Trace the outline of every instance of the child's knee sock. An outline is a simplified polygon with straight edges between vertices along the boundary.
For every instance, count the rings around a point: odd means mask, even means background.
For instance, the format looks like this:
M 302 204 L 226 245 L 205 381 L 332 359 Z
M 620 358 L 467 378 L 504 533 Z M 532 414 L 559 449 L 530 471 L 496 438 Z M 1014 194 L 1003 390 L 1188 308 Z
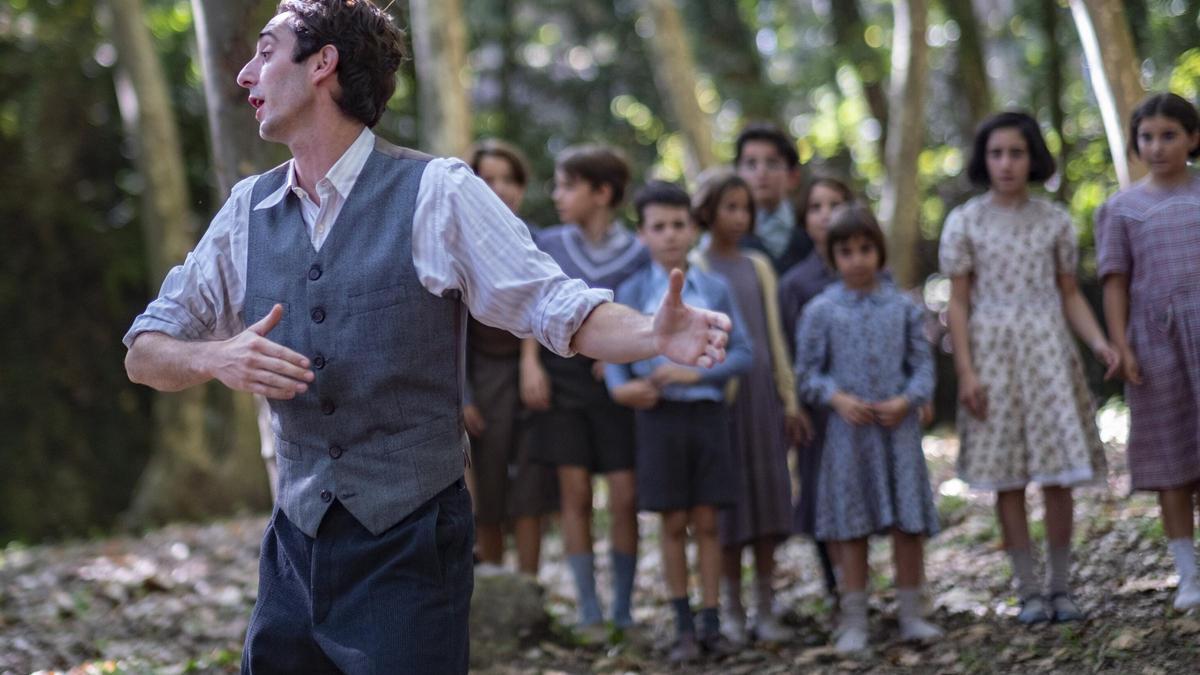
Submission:
M 695 635 L 695 628 L 693 616 L 690 607 L 688 598 L 686 596 L 678 598 L 671 599 L 671 604 L 675 614 L 677 635 L 681 635 L 688 634 Z
M 774 591 L 771 577 L 761 578 L 756 576 L 755 580 L 756 598 L 756 609 L 757 615 L 760 619 L 773 616 L 774 612 Z
M 1187 538 L 1179 538 L 1168 541 L 1168 548 L 1172 554 L 1177 571 L 1179 575 L 1181 584 L 1196 577 L 1197 571 L 1195 549 L 1193 541 Z
M 745 617 L 745 608 L 742 601 L 741 585 L 740 580 L 734 581 L 727 578 L 722 578 L 721 583 L 721 605 L 728 612 L 730 616 L 737 617 L 744 621 Z
M 614 550 L 610 553 L 613 571 L 613 595 L 612 618 L 615 625 L 620 628 L 627 628 L 633 624 L 631 613 L 631 598 L 633 590 L 636 570 L 636 556 Z
M 844 631 L 850 629 L 860 629 L 864 631 L 867 629 L 867 596 L 865 591 L 853 591 L 851 592 L 843 592 L 841 596 L 839 631 Z
M 705 607 L 700 610 L 700 637 L 705 638 L 720 634 L 720 619 L 717 607 Z
M 1070 546 L 1048 546 L 1048 590 L 1051 595 L 1068 593 L 1070 588 L 1070 572 L 1071 554 Z
M 568 562 L 574 578 L 577 596 L 577 610 L 579 623 L 587 625 L 598 623 L 603 620 L 595 587 L 594 564 L 594 554 L 574 554 L 568 556 Z
M 1031 548 L 1011 548 L 1007 549 L 1017 586 L 1018 597 L 1023 600 L 1039 595 L 1039 584 L 1035 575 L 1033 557 Z

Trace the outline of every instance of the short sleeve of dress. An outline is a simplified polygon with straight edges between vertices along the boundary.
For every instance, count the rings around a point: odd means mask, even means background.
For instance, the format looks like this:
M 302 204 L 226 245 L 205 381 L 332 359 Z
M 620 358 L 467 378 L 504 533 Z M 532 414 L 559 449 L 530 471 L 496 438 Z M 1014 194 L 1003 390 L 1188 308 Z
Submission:
M 1128 239 L 1124 219 L 1113 211 L 1111 200 L 1100 206 L 1095 215 L 1095 230 L 1098 264 L 1097 275 L 1101 279 L 1111 274 L 1129 274 L 1131 266 Z
M 944 224 L 939 246 L 939 266 L 942 274 L 951 277 L 964 275 L 970 273 L 974 269 L 973 249 L 970 239 L 966 231 L 966 219 L 963 214 L 963 206 L 951 211 Z
M 1068 212 L 1057 205 L 1052 205 L 1052 211 L 1056 235 L 1054 245 L 1054 251 L 1057 274 L 1075 274 L 1078 263 L 1078 248 L 1076 234 L 1073 222 Z

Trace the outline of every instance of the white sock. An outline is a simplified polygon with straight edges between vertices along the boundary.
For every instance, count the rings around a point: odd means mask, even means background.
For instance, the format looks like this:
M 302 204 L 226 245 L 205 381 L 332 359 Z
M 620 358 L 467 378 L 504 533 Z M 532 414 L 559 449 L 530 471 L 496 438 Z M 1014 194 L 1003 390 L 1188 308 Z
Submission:
M 1195 550 L 1193 541 L 1188 538 L 1171 539 L 1168 543 L 1168 548 L 1172 555 L 1181 582 L 1194 578 L 1197 572 Z

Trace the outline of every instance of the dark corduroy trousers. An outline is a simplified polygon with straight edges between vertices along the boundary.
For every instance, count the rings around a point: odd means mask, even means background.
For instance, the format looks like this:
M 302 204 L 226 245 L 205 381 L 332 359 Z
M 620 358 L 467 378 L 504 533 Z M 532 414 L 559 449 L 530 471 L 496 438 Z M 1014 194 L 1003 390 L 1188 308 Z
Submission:
M 277 509 L 265 533 L 261 551 L 259 593 L 246 638 L 241 672 L 254 675 L 273 673 L 420 673 L 467 673 L 469 652 L 468 623 L 473 580 L 472 552 L 474 536 L 471 499 L 461 478 L 387 531 L 373 536 L 338 502 L 334 502 L 322 521 L 315 539 L 303 534 Z

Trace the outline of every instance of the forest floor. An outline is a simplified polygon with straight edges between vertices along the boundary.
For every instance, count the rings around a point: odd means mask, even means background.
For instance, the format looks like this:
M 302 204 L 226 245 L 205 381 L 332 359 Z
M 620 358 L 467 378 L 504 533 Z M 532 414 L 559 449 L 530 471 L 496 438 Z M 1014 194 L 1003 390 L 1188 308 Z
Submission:
M 1109 478 L 1106 484 L 1077 491 L 1076 597 L 1089 616 L 1085 622 L 1029 628 L 1018 625 L 989 495 L 969 493 L 953 476 L 954 437 L 929 436 L 925 445 L 945 529 L 928 544 L 927 574 L 934 620 L 946 629 L 947 637 L 935 646 L 917 646 L 896 641 L 887 542 L 873 544 L 872 652 L 859 658 L 839 658 L 828 646 L 831 619 L 811 544 L 794 538 L 780 549 L 779 601 L 797 637 L 784 644 L 754 646 L 722 661 L 697 664 L 689 672 L 734 673 L 833 672 L 975 673 L 1014 672 L 1171 674 L 1196 671 L 1200 662 L 1200 616 L 1178 614 L 1169 607 L 1175 580 L 1152 495 L 1130 494 L 1120 444 L 1109 443 Z M 237 672 L 242 638 L 255 597 L 257 553 L 265 518 L 249 517 L 212 524 L 171 526 L 140 536 L 31 547 L 10 546 L 0 552 L 0 674 L 58 670 L 74 673 L 142 673 Z M 579 645 L 564 627 L 573 614 L 570 584 L 557 535 L 548 536 L 541 576 L 555 628 L 526 642 L 517 656 L 480 671 L 498 673 L 669 672 L 658 648 L 668 636 L 671 619 L 660 579 L 654 518 L 645 518 L 635 617 L 641 627 L 637 637 L 603 647 Z M 603 546 L 597 548 L 602 590 L 609 585 Z M 1031 492 L 1031 520 L 1040 520 L 1040 498 Z

